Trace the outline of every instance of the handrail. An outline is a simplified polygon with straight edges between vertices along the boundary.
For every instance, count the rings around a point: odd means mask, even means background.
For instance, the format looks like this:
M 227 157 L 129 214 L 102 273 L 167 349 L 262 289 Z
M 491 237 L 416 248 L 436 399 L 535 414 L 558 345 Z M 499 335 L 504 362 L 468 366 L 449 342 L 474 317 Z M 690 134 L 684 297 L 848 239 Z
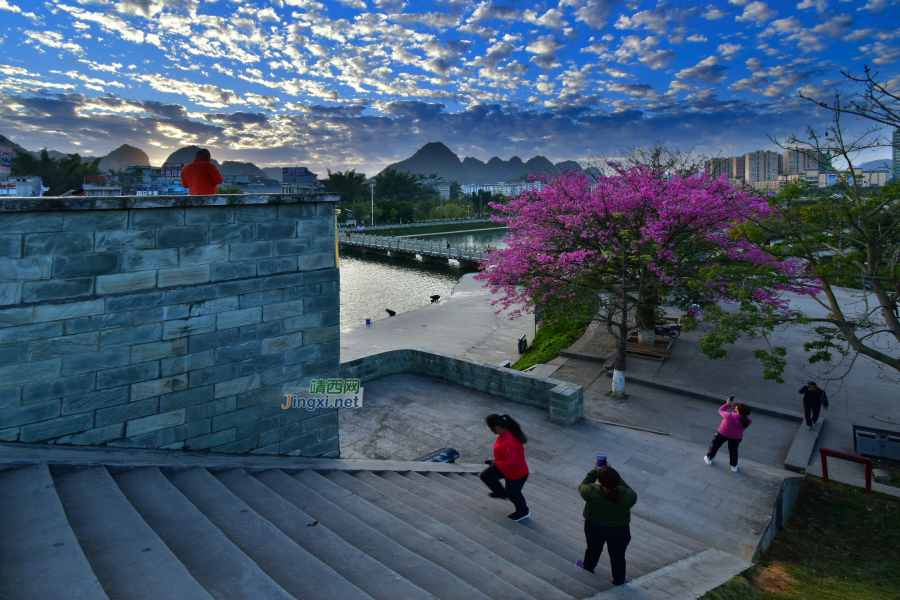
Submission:
M 867 493 L 871 494 L 872 468 L 872 463 L 871 459 L 857 454 L 845 452 L 824 448 L 819 448 L 822 463 L 823 479 L 826 484 L 829 479 L 828 474 L 827 461 L 826 457 L 829 456 L 857 463 L 865 464 L 866 468 L 866 489 Z

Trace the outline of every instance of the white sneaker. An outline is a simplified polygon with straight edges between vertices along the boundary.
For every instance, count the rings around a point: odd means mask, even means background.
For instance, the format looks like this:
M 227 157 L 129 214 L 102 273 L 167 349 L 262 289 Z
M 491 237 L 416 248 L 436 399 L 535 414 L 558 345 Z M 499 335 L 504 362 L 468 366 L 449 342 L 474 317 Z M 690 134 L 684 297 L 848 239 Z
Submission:
M 732 467 L 731 468 L 732 472 L 738 472 L 738 466 L 734 466 Z
M 809 430 L 812 430 L 813 428 L 813 427 L 809 425 L 808 424 L 806 428 Z
M 704 461 L 707 465 L 711 465 L 713 464 L 712 459 L 709 458 L 708 455 L 705 455 L 704 457 Z

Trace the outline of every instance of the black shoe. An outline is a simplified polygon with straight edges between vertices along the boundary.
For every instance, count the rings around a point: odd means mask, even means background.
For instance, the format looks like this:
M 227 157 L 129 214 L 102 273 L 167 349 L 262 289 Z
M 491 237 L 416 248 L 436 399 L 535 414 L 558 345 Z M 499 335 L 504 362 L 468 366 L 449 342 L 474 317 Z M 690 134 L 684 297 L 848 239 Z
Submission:
M 507 497 L 500 496 L 492 492 L 487 495 L 492 499 L 507 500 Z
M 530 517 L 530 511 L 523 513 L 517 511 L 507 516 L 509 518 L 518 522 Z

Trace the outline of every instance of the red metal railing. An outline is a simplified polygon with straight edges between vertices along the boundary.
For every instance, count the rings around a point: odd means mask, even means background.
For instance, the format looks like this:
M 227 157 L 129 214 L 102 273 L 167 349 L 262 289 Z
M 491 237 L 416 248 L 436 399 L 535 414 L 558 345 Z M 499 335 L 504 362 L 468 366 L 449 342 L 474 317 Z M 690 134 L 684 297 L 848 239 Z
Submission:
M 857 454 L 833 450 L 825 448 L 819 448 L 822 464 L 823 479 L 827 483 L 829 479 L 828 474 L 827 461 L 826 457 L 828 456 L 866 465 L 866 489 L 867 493 L 871 493 L 872 469 L 871 459 Z

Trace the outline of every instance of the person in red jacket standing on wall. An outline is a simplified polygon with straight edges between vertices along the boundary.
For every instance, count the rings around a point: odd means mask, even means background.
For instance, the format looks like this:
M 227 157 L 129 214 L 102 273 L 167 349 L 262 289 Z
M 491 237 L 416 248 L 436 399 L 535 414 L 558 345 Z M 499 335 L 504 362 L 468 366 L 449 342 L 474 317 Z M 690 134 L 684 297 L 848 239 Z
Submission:
M 182 186 L 189 188 L 189 195 L 213 195 L 218 193 L 218 185 L 223 183 L 224 180 L 217 167 L 210 162 L 211 155 L 208 149 L 198 149 L 195 160 L 183 168 L 181 174 Z
M 489 497 L 496 499 L 508 499 L 514 504 L 516 511 L 507 517 L 517 522 L 531 516 L 522 491 L 530 470 L 525 460 L 524 448 L 527 438 L 518 423 L 508 415 L 491 414 L 486 419 L 487 425 L 498 437 L 494 445 L 494 459 L 486 462 L 489 466 L 480 474 L 480 478 L 491 490 Z M 501 477 L 506 481 L 505 489 L 500 482 Z

